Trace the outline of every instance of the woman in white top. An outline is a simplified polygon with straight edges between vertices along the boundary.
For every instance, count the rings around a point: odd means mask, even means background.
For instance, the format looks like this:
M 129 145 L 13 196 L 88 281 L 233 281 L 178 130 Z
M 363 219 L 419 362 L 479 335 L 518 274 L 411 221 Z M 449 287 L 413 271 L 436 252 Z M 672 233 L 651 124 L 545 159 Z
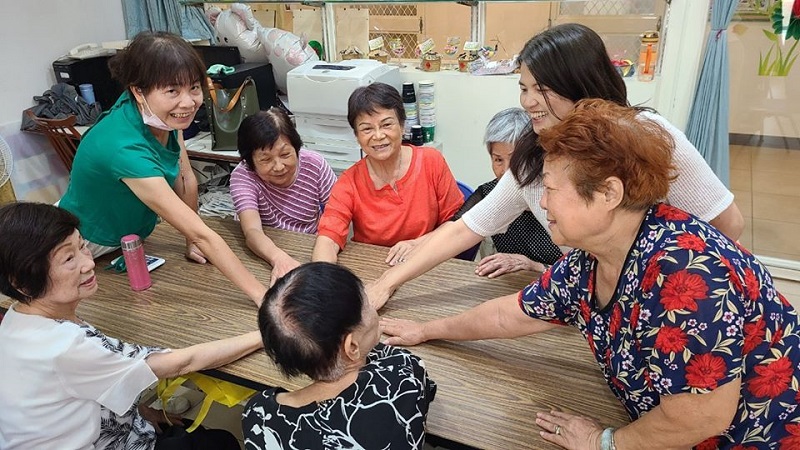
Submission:
M 538 132 L 560 122 L 574 107 L 575 103 L 584 98 L 603 98 L 629 107 L 625 83 L 610 61 L 602 39 L 592 30 L 580 24 L 562 24 L 536 35 L 527 42 L 520 55 L 520 104 L 530 114 L 532 127 L 517 143 L 511 162 L 511 166 L 492 192 L 458 221 L 445 223 L 432 233 L 404 262 L 389 269 L 368 288 L 370 302 L 379 309 L 400 285 L 480 242 L 484 237 L 505 231 L 509 224 L 528 208 L 547 229 L 547 218 L 539 203 L 543 190 L 540 178 L 543 154 L 538 144 Z M 719 180 L 696 149 L 680 131 L 663 118 L 641 107 L 641 115 L 659 122 L 671 135 L 675 142 L 673 161 L 677 169 L 676 178 L 671 184 L 666 201 L 707 221 L 735 241 L 744 228 L 743 216 L 733 201 L 733 195 Z
M 5 450 L 24 449 L 134 449 L 148 450 L 187 449 L 239 449 L 239 444 L 233 435 L 224 431 L 199 429 L 179 437 L 167 432 L 156 434 L 163 426 L 171 426 L 171 418 L 138 403 L 141 393 L 160 378 L 169 378 L 229 363 L 262 347 L 260 334 L 256 331 L 243 335 L 173 350 L 127 343 L 106 335 L 80 318 L 76 311 L 82 300 L 91 297 L 98 289 L 92 256 L 78 230 L 80 220 L 68 211 L 51 205 L 31 203 L 14 203 L 0 208 L 0 293 L 16 299 L 0 324 L 0 448 Z

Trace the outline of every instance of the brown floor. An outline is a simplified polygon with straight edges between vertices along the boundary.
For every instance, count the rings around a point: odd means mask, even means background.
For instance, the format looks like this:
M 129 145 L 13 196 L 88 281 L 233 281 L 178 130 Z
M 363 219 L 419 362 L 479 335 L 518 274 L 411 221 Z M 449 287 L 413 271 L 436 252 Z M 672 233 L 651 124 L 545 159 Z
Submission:
M 762 147 L 731 145 L 730 150 L 731 178 L 731 189 L 736 197 L 736 202 L 745 218 L 745 230 L 740 240 L 742 244 L 756 254 L 760 255 L 800 261 L 800 191 L 800 151 Z

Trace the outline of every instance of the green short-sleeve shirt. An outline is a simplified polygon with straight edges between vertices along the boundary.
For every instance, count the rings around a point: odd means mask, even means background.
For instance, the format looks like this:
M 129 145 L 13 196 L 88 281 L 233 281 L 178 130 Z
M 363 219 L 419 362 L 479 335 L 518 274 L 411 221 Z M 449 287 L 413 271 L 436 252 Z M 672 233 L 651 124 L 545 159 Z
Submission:
M 180 147 L 176 131 L 171 131 L 166 147 L 159 143 L 143 120 L 134 98 L 127 90 L 109 111 L 100 116 L 97 122 L 82 138 L 74 160 L 68 188 L 58 205 L 74 214 L 81 220 L 80 231 L 84 238 L 94 243 L 107 246 L 119 246 L 121 237 L 128 234 L 137 234 L 143 238 L 150 235 L 157 223 L 157 215 L 132 192 L 121 179 L 163 177 L 171 187 L 179 172 Z

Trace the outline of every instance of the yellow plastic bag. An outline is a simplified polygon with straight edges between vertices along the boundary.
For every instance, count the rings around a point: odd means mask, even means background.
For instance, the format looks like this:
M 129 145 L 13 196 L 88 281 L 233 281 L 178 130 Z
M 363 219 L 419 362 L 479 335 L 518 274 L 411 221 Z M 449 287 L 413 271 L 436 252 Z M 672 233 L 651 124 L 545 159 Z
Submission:
M 199 373 L 195 372 L 183 376 L 169 379 L 160 379 L 157 388 L 157 393 L 163 407 L 167 404 L 167 400 L 172 397 L 178 387 L 184 384 L 187 380 L 191 380 L 196 386 L 206 394 L 202 406 L 193 423 L 186 431 L 191 432 L 195 430 L 204 420 L 213 402 L 217 402 L 229 407 L 232 407 L 253 396 L 257 391 Z

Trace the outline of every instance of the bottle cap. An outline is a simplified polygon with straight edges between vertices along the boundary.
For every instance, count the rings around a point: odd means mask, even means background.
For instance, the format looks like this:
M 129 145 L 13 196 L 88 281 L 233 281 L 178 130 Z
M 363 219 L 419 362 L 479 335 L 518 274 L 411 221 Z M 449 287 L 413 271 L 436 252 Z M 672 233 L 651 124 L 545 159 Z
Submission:
M 659 35 L 657 31 L 647 31 L 641 35 L 641 38 L 642 42 L 647 42 L 651 43 L 656 42 L 659 40 Z
M 142 246 L 142 242 L 139 236 L 135 234 L 131 234 L 122 237 L 120 243 L 121 241 L 121 247 L 123 251 L 130 250 L 134 250 Z

